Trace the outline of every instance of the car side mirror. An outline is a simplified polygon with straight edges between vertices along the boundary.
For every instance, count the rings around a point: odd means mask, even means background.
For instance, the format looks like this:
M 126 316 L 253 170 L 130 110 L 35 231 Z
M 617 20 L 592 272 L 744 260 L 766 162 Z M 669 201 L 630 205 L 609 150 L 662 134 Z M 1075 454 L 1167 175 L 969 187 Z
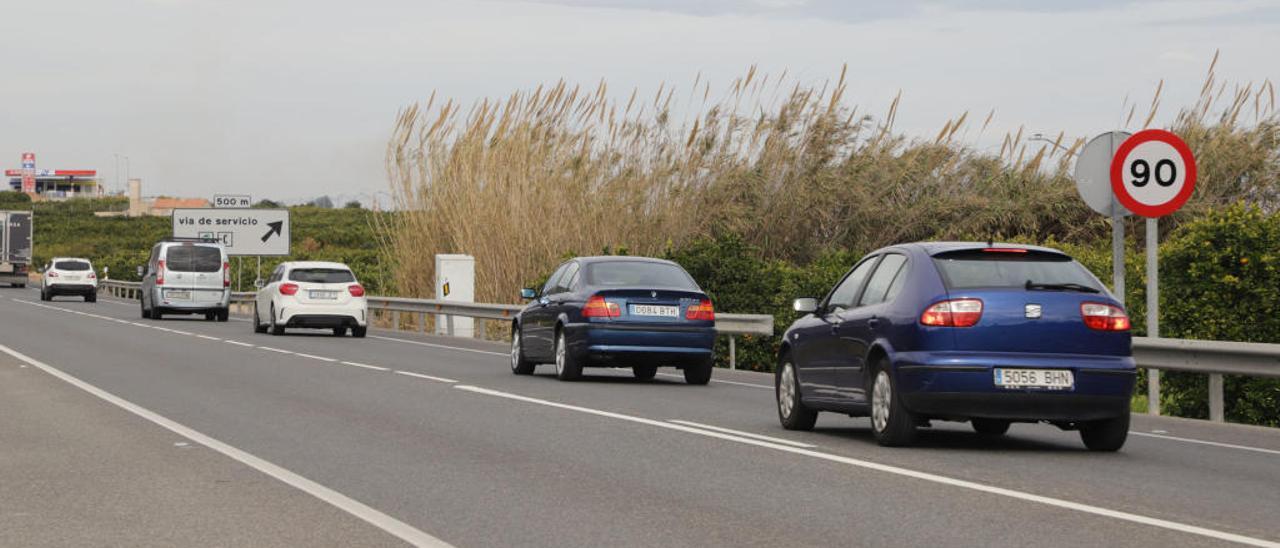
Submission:
M 520 295 L 522 299 L 529 300 L 535 299 L 537 296 L 537 291 L 531 288 L 522 288 L 520 291 Z
M 266 286 L 264 279 L 259 278 L 255 280 L 253 284 L 255 288 L 260 289 Z
M 140 278 L 144 276 L 146 272 L 146 268 L 143 266 L 138 266 L 136 270 L 137 272 L 137 276 Z
M 799 298 L 794 300 L 793 305 L 793 309 L 798 313 L 807 314 L 816 312 L 818 308 L 817 300 L 813 298 Z

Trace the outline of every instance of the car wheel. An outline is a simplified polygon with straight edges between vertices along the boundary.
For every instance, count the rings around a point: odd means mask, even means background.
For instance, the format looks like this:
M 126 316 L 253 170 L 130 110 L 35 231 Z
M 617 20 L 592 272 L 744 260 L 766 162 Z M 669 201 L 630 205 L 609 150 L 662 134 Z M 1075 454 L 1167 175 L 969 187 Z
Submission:
M 512 343 L 510 355 L 510 364 L 513 374 L 520 375 L 528 375 L 534 372 L 536 365 L 526 359 L 523 350 L 521 329 L 518 326 L 512 329 Z
M 214 312 L 206 312 L 204 315 L 205 320 L 208 321 L 214 321 L 216 318 L 216 313 Z
M 163 320 L 163 315 L 162 310 L 158 307 L 153 307 L 150 312 L 150 318 L 154 320 Z
M 871 418 L 873 435 L 881 446 L 908 446 L 914 439 L 916 434 L 915 419 L 903 404 L 888 368 L 888 364 L 882 360 L 876 368 L 872 387 Z
M 817 411 L 806 406 L 802 401 L 797 371 L 790 359 L 790 355 L 784 354 L 779 368 L 775 377 L 775 393 L 780 422 L 785 429 L 792 430 L 808 431 L 813 429 L 818 415 Z
M 50 298 L 47 291 L 42 289 L 40 296 L 40 300 L 43 301 L 48 301 L 51 299 Z
M 344 327 L 336 327 L 332 329 L 333 335 L 337 337 L 342 337 L 346 335 L 347 331 L 347 327 L 343 326 Z
M 639 380 L 646 381 L 652 380 L 656 376 L 657 366 L 649 365 L 637 365 L 632 368 L 634 377 Z
M 582 374 L 582 365 L 568 352 L 566 337 L 562 330 L 557 332 L 556 337 L 555 361 L 557 377 L 563 381 L 570 381 L 579 379 Z
M 229 321 L 229 314 L 230 316 L 229 308 L 224 308 L 216 312 L 215 317 L 216 322 L 225 322 Z
M 694 385 L 704 385 L 708 384 L 712 377 L 713 363 L 710 358 L 701 363 L 685 366 L 683 370 L 685 380 L 687 384 Z
M 145 301 L 140 299 L 140 314 L 143 319 L 150 319 L 150 311 L 145 307 Z
M 1080 427 L 1081 439 L 1090 451 L 1110 452 L 1118 451 L 1126 442 L 1130 424 L 1130 412 L 1126 409 L 1122 415 L 1114 418 L 1083 423 Z
M 270 333 L 274 336 L 280 336 L 285 334 L 285 327 L 277 324 L 276 313 L 275 315 L 274 306 L 272 306 L 269 311 L 270 315 Z
M 367 333 L 367 326 L 356 326 L 351 328 L 352 336 L 356 338 L 365 338 Z
M 255 301 L 254 305 L 252 322 L 253 324 L 253 329 L 255 333 L 264 334 L 268 332 L 268 326 L 261 323 L 258 307 Z
M 96 303 L 97 299 L 96 291 L 95 293 L 91 293 L 87 295 L 84 297 L 84 301 L 88 303 Z
M 1012 421 L 1005 420 L 991 419 L 975 418 L 970 421 L 973 429 L 980 435 L 987 437 L 998 437 L 1004 435 L 1008 430 Z

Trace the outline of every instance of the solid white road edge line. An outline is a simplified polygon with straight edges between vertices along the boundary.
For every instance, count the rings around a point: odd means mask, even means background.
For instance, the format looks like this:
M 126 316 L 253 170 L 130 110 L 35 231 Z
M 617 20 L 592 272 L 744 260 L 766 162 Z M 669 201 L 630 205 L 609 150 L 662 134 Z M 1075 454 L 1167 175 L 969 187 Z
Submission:
M 475 393 L 552 407 L 701 435 L 758 447 L 766 448 L 882 472 L 1016 499 L 1094 515 L 1116 519 L 1219 540 L 1267 548 L 1280 548 L 1280 543 L 1202 527 L 1069 501 L 980 483 L 807 449 L 695 428 L 677 424 L 535 398 L 468 385 L 455 385 L 454 388 Z
M 407 371 L 395 370 L 394 373 L 402 375 L 436 381 L 446 383 L 456 383 L 459 381 L 456 380 L 440 377 L 431 376 Z
M 782 444 L 802 448 L 816 448 L 816 445 L 799 442 L 736 430 L 690 421 L 673 419 L 668 421 L 670 422 L 690 426 L 697 428 L 730 434 Z
M 227 340 L 222 341 L 226 343 L 243 347 L 247 347 L 251 348 L 255 346 L 253 344 L 227 339 Z
M 388 368 L 376 366 L 355 362 L 345 361 L 341 361 L 340 364 L 351 366 L 368 369 L 382 371 L 390 371 L 390 369 Z
M 1172 436 L 1143 432 L 1129 431 L 1130 435 L 1191 443 L 1217 447 L 1251 451 L 1269 454 L 1280 455 L 1280 450 L 1269 449 L 1225 443 L 1201 440 Z
M 117 396 L 1 344 L 0 350 L 82 390 L 199 444 L 219 452 L 239 462 L 311 495 L 411 544 L 418 546 L 451 547 L 448 543 L 441 540 L 362 503 L 277 465 L 194 430 Z
M 775 387 L 771 385 L 766 385 L 734 381 L 722 380 L 713 378 L 710 382 L 740 386 L 773 390 Z M 656 374 L 659 376 L 684 379 L 683 374 L 661 373 Z

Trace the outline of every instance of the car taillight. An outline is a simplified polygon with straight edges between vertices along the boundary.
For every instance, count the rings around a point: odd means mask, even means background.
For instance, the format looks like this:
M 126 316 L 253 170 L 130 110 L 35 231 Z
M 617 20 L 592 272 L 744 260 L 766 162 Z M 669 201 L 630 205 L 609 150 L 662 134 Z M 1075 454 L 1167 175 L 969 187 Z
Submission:
M 51 277 L 55 278 L 59 276 L 57 272 L 55 271 L 50 271 L 46 274 L 50 277 Z
M 230 274 L 230 266 L 229 262 L 223 262 L 223 277 L 224 287 L 230 287 L 231 283 Z
M 165 261 L 160 259 L 157 263 L 156 281 L 156 285 L 164 285 L 165 280 L 164 276 L 165 272 Z
M 715 321 L 715 316 L 714 309 L 711 301 L 703 299 L 700 303 L 691 305 L 687 307 L 685 317 L 689 320 Z
M 970 327 L 977 324 L 981 318 L 983 307 L 982 301 L 977 299 L 955 299 L 936 303 L 928 307 L 921 315 L 920 322 L 924 325 L 942 327 Z
M 278 289 L 280 294 L 288 296 L 294 295 L 298 292 L 299 288 L 298 284 L 289 283 L 285 283 L 280 285 Z
M 92 272 L 91 272 L 87 274 L 88 279 L 96 279 L 96 274 Z
M 357 284 L 353 284 L 348 287 L 348 290 L 351 296 L 356 297 L 361 297 L 365 296 L 365 290 L 361 285 Z
M 1094 330 L 1119 332 L 1129 330 L 1131 326 L 1130 320 L 1124 310 L 1116 306 L 1104 303 L 1084 302 L 1080 307 L 1083 320 L 1087 327 Z
M 621 316 L 619 304 L 606 301 L 603 296 L 595 295 L 588 299 L 583 308 L 582 315 L 587 318 L 598 317 L 617 317 Z

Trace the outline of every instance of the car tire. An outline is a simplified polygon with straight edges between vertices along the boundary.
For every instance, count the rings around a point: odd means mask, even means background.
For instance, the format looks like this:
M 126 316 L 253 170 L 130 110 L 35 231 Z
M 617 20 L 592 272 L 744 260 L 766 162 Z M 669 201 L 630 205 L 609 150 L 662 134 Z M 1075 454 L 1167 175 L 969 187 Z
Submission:
M 871 413 L 872 432 L 878 443 L 883 446 L 908 446 L 914 441 L 916 434 L 916 418 L 905 408 L 886 360 L 880 359 L 873 371 Z
M 707 359 L 701 363 L 685 366 L 683 370 L 685 380 L 687 384 L 694 385 L 707 385 L 711 380 L 713 368 L 713 363 L 711 359 Z
M 40 300 L 43 301 L 49 301 L 50 297 L 47 291 L 42 289 L 40 296 Z
M 206 312 L 204 315 L 205 320 L 208 321 L 215 321 L 216 319 L 216 312 Z
M 510 365 L 513 374 L 520 375 L 531 375 L 537 366 L 525 358 L 521 330 L 519 327 L 514 327 L 512 331 L 512 345 L 510 353 Z
M 260 322 L 260 317 L 258 307 L 255 301 L 253 312 L 252 320 L 254 333 L 263 334 L 267 333 L 269 326 Z
M 277 324 L 276 313 L 275 315 L 274 306 L 270 307 L 270 333 L 274 336 L 280 336 L 285 334 L 285 327 Z
M 651 365 L 637 365 L 632 367 L 632 371 L 635 378 L 642 381 L 650 381 L 656 376 L 657 366 Z
M 1083 442 L 1089 450 L 1101 452 L 1114 452 L 1122 448 L 1126 441 L 1130 425 L 1130 412 L 1126 409 L 1122 415 L 1114 418 L 1087 422 L 1080 425 L 1080 435 Z
M 230 312 L 228 308 L 223 308 L 215 313 L 215 322 L 225 322 L 229 321 Z
M 97 299 L 97 295 L 96 293 L 97 292 L 88 294 L 84 297 L 84 301 L 88 303 L 96 303 Z
M 150 311 L 145 307 L 145 301 L 140 299 L 140 314 L 143 319 L 150 319 Z
M 970 421 L 973 429 L 980 435 L 986 437 L 999 437 L 1004 435 L 1008 430 L 1012 421 L 995 419 L 974 418 Z
M 157 307 L 153 307 L 150 313 L 150 318 L 154 320 L 163 320 L 163 313 L 161 309 Z
M 582 366 L 580 362 L 574 358 L 567 348 L 567 338 L 562 330 L 557 330 L 555 341 L 555 360 L 557 379 L 564 381 L 572 381 L 580 379 L 582 375 Z
M 340 327 L 334 327 L 332 330 L 334 337 L 342 337 L 346 335 L 348 328 L 344 326 Z
M 803 403 L 797 371 L 788 354 L 784 353 L 779 361 L 780 364 L 775 375 L 775 394 L 779 419 L 784 429 L 802 431 L 809 431 L 814 428 L 818 415 L 818 411 L 808 407 Z
M 354 338 L 365 338 L 367 334 L 367 326 L 356 326 L 351 328 L 351 333 Z

